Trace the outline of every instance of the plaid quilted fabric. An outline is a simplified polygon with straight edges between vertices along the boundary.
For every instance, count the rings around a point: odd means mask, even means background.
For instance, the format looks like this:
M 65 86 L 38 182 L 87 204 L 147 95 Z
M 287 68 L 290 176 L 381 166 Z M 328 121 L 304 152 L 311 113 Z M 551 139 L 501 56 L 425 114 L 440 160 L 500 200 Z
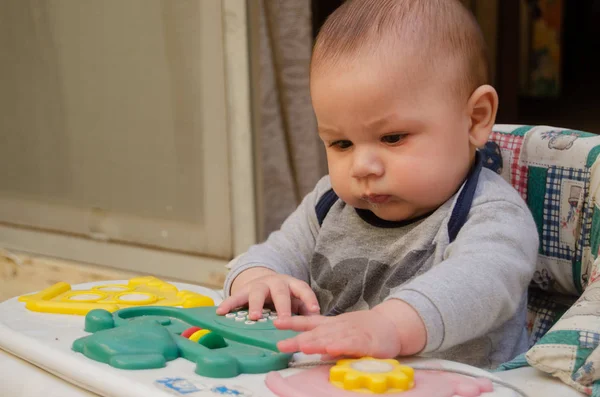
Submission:
M 525 201 L 527 197 L 527 187 L 528 169 L 526 165 L 520 165 L 519 160 L 524 138 L 523 136 L 507 134 L 508 133 L 492 132 L 490 139 L 498 144 L 500 148 L 512 152 L 512 162 L 506 165 L 510 167 L 510 183 L 520 194 Z
M 525 355 L 527 362 L 534 367 L 551 374 L 581 392 L 593 396 L 600 397 L 597 393 L 600 392 L 600 331 L 598 327 L 597 314 L 600 310 L 600 283 L 596 282 L 589 285 L 575 304 L 566 311 L 562 317 Z
M 595 332 L 581 331 L 579 334 L 579 341 L 580 347 L 585 348 L 593 349 L 597 347 L 600 343 L 600 334 Z
M 551 295 L 546 292 L 535 289 L 530 289 L 527 308 L 528 312 L 527 328 L 530 336 L 529 341 L 529 348 L 536 343 L 548 332 L 558 319 L 569 307 L 560 303 L 554 299 Z
M 551 328 L 555 321 L 555 313 L 551 309 L 541 308 L 536 309 L 536 315 L 533 319 L 531 326 L 531 331 L 529 341 L 529 347 L 533 346 L 536 342 L 542 338 Z
M 536 222 L 540 236 L 540 254 L 536 273 L 548 280 L 555 280 L 561 288 L 543 287 L 544 278 L 533 287 L 529 287 L 527 325 L 530 336 L 530 348 L 525 357 L 529 365 L 551 374 L 577 390 L 593 397 L 600 397 L 600 330 L 597 325 L 600 309 L 600 265 L 596 257 L 600 251 L 600 216 L 596 211 L 600 204 L 597 192 L 600 187 L 600 137 L 594 134 L 546 126 L 528 127 L 496 126 L 500 132 L 493 132 L 491 139 L 499 144 L 505 155 L 504 162 L 511 167 L 510 182 L 527 201 Z M 520 358 L 504 367 L 512 368 L 524 365 Z M 575 305 L 576 294 L 584 291 Z
M 591 201 L 589 195 L 589 180 L 585 187 L 585 191 L 584 206 L 582 211 L 583 215 L 583 220 L 581 233 L 577 243 L 578 247 L 576 254 L 575 260 L 577 263 L 581 263 L 583 254 L 583 249 L 586 247 L 590 247 L 594 205 Z M 598 256 L 595 253 L 594 256 Z
M 546 191 L 544 199 L 543 222 L 541 241 L 542 250 L 542 254 L 561 259 L 572 260 L 575 253 L 575 247 L 571 247 L 566 244 L 561 244 L 560 237 L 560 233 L 561 221 L 560 217 L 561 195 L 561 187 L 564 179 L 572 180 L 587 183 L 589 179 L 589 171 L 581 169 L 554 167 L 549 167 L 548 170 L 546 184 Z M 591 228 L 590 224 L 587 229 Z

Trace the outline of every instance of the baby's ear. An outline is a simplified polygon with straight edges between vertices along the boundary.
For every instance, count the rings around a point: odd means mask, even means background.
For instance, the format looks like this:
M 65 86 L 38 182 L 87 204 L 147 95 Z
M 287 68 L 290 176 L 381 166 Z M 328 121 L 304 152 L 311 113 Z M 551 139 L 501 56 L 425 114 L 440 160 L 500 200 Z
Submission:
M 496 117 L 498 106 L 498 96 L 496 91 L 491 85 L 482 85 L 475 90 L 468 102 L 468 110 L 470 118 L 470 126 L 469 135 L 470 143 L 476 147 L 481 147 L 485 145 L 492 130 Z

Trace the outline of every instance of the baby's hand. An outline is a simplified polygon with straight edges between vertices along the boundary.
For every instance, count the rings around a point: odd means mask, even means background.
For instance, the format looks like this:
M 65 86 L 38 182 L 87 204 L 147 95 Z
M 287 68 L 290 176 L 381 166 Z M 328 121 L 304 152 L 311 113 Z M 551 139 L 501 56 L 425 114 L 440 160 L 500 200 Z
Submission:
M 251 319 L 255 320 L 262 317 L 262 310 L 265 302 L 273 303 L 276 311 L 279 317 L 283 318 L 291 316 L 292 312 L 306 315 L 319 314 L 319 305 L 315 294 L 307 283 L 290 276 L 278 274 L 273 272 L 264 276 L 253 279 L 246 283 L 220 304 L 217 310 L 217 314 L 223 315 L 238 307 L 248 304 L 248 311 Z
M 295 337 L 279 342 L 277 346 L 281 352 L 291 353 L 300 351 L 306 354 L 325 354 L 331 356 L 351 356 L 360 357 L 367 356 L 379 358 L 391 358 L 401 355 L 410 355 L 415 354 L 424 349 L 427 337 L 425 325 L 416 311 L 408 304 L 399 300 L 391 299 L 370 310 L 351 312 L 332 317 L 319 316 L 282 318 L 275 320 L 274 325 L 279 329 L 286 329 L 303 332 Z
M 393 322 L 371 310 L 365 310 L 343 314 L 333 317 L 318 316 L 282 318 L 275 320 L 275 326 L 280 329 L 290 329 L 296 331 L 306 331 L 293 338 L 281 341 L 277 345 L 280 351 L 285 353 L 302 352 L 306 354 L 326 354 L 334 357 L 339 356 L 349 356 L 360 357 L 367 356 L 379 358 L 392 358 L 398 355 L 401 350 L 398 330 Z

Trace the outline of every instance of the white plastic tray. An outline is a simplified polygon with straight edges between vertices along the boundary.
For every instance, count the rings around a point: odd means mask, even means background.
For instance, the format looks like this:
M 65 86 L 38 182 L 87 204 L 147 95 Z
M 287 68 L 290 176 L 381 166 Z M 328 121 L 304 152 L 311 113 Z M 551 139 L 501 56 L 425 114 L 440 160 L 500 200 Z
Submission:
M 71 350 L 73 340 L 88 335 L 84 330 L 84 316 L 37 313 L 25 309 L 24 304 L 15 298 L 0 304 L 0 348 L 42 369 L 45 373 L 36 372 L 31 366 L 13 357 L 0 358 L 0 391 L 19 382 L 11 382 L 22 376 L 28 376 L 33 383 L 28 392 L 22 391 L 23 395 L 33 396 L 40 395 L 32 390 L 44 391 L 44 397 L 53 396 L 52 392 L 61 381 L 46 374 L 51 373 L 67 382 L 72 388 L 65 386 L 59 396 L 89 396 L 94 394 L 109 397 L 169 397 L 175 395 L 184 395 L 193 397 L 218 396 L 225 395 L 226 388 L 237 390 L 239 397 L 253 396 L 262 397 L 274 396 L 264 384 L 264 375 L 243 375 L 229 379 L 214 379 L 201 377 L 194 372 L 195 364 L 184 359 L 177 359 L 168 363 L 165 368 L 149 370 L 131 371 L 120 370 L 89 359 Z M 185 394 L 161 386 L 159 380 L 166 378 L 180 378 L 193 385 L 197 391 Z M 179 288 L 203 294 L 212 297 L 218 304 L 222 298 L 218 292 L 202 287 L 178 283 L 173 283 Z M 496 392 L 486 394 L 485 397 L 511 397 L 515 395 L 511 391 L 498 387 Z M 485 374 L 487 372 L 460 364 L 444 362 L 446 366 L 469 370 Z M 73 289 L 86 289 L 109 282 L 95 282 L 73 286 Z M 300 369 L 288 369 L 281 372 L 282 376 L 290 375 Z M 406 360 L 406 365 L 418 361 Z M 128 283 L 122 280 L 109 283 Z

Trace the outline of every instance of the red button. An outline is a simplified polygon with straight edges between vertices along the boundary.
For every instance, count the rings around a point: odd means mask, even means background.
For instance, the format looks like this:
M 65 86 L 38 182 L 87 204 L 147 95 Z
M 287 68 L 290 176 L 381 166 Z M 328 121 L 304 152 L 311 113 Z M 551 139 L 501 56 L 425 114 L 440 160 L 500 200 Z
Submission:
M 191 327 L 182 332 L 181 335 L 183 337 L 188 338 L 194 333 L 197 331 L 202 330 L 202 328 L 193 326 L 195 327 Z

